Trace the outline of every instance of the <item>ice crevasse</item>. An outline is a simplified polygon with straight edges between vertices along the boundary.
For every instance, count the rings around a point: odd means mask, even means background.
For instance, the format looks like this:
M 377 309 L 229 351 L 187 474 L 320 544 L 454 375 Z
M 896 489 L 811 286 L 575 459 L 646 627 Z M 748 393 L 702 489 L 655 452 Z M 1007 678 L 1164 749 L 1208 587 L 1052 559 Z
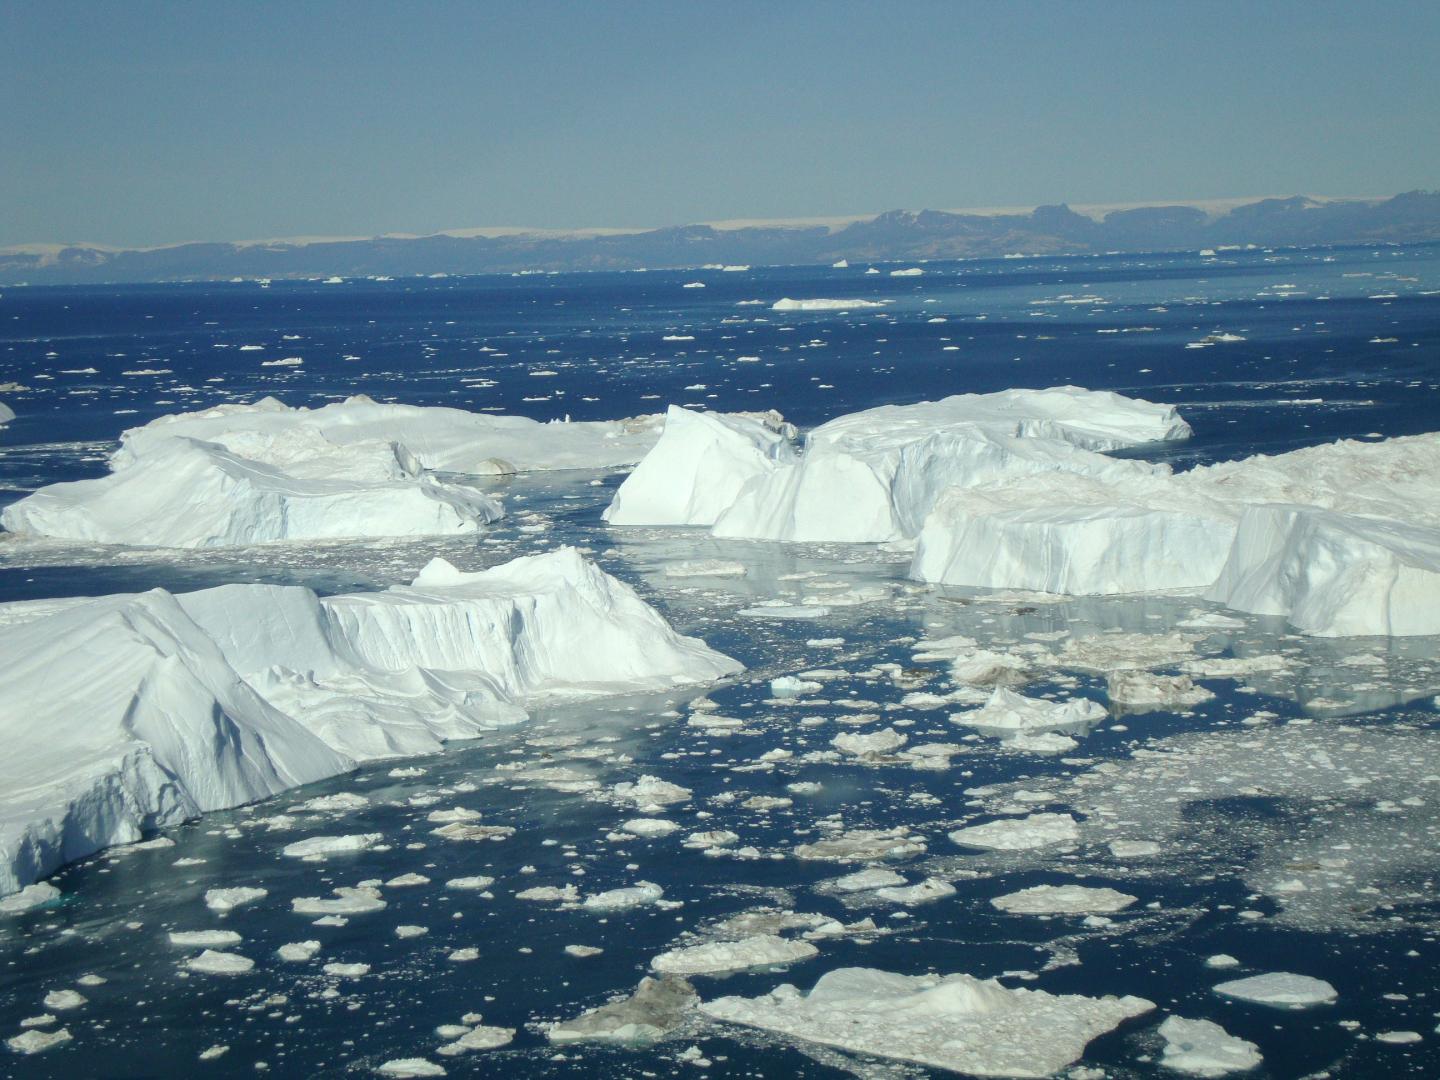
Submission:
M 300 586 L 230 585 L 180 595 L 164 591 L 0 605 L 0 732 L 8 751 L 0 767 L 0 895 L 15 891 L 75 859 L 209 811 L 235 806 L 347 771 L 361 761 L 436 751 L 443 742 L 525 719 L 525 706 L 551 699 L 658 690 L 709 682 L 740 671 L 740 664 L 673 630 L 632 590 L 569 548 L 470 574 L 436 559 L 408 586 L 323 598 Z

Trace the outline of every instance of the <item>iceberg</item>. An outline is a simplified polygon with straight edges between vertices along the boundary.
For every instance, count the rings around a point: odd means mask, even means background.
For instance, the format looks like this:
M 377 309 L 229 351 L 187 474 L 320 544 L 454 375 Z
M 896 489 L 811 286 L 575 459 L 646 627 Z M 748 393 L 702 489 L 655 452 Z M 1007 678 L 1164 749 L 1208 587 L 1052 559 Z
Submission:
M 634 591 L 568 548 L 470 574 L 436 559 L 408 586 L 323 598 L 302 587 L 236 584 L 175 596 L 163 590 L 54 603 L 25 601 L 0 608 L 0 734 L 9 749 L 0 772 L 0 895 L 16 891 L 70 861 L 210 811 L 239 805 L 338 774 L 372 759 L 435 752 L 448 739 L 467 738 L 525 717 L 524 705 L 545 700 L 652 691 L 711 681 L 740 671 L 740 664 L 673 630 Z
M 789 441 L 795 431 L 775 413 L 763 420 L 698 412 L 672 405 L 667 411 L 664 429 L 657 444 L 620 486 L 603 517 L 611 525 L 711 525 L 732 504 L 747 481 L 766 476 L 795 457 Z
M 1103 456 L 1106 451 L 1189 436 L 1190 428 L 1171 407 L 1068 386 L 1039 390 L 1012 390 L 983 395 L 963 395 L 905 406 L 885 406 L 839 417 L 808 433 L 800 459 L 747 481 L 733 504 L 715 521 L 715 536 L 789 541 L 888 542 L 915 537 L 940 495 L 950 489 L 971 487 L 1036 472 L 1095 475 L 1120 485 L 1169 472 L 1168 467 Z
M 523 417 L 486 415 L 452 408 L 381 404 L 361 394 L 317 409 L 292 408 L 271 397 L 246 405 L 224 405 L 201 411 L 167 416 L 123 433 L 112 464 L 117 470 L 153 451 L 159 443 L 178 437 L 217 444 L 248 460 L 272 465 L 297 475 L 297 462 L 312 461 L 312 468 L 323 468 L 327 458 L 353 462 L 364 455 L 384 457 L 392 444 L 418 469 L 475 475 L 562 469 L 591 469 L 635 465 L 654 444 L 660 433 L 661 417 L 649 416 L 606 422 L 544 423 Z
M 1275 456 L 1262 455 L 1173 474 L 1129 477 L 1034 475 L 944 492 L 918 534 L 910 575 L 919 580 L 958 585 L 1092 595 L 1195 589 L 1235 610 L 1284 617 L 1300 631 L 1319 636 L 1440 634 L 1440 432 L 1370 443 L 1343 441 Z
M 771 310 L 779 312 L 827 312 L 855 310 L 884 307 L 882 302 L 859 299 L 828 299 L 824 298 L 806 299 L 792 299 L 787 297 L 779 300 L 771 305 Z
M 475 489 L 408 471 L 392 445 L 386 444 L 392 469 L 362 478 L 335 473 L 327 477 L 296 476 L 270 464 L 244 458 L 218 444 L 177 437 L 160 443 L 129 465 L 103 477 L 49 485 L 4 509 L 0 521 L 10 532 L 100 543 L 196 548 L 363 536 L 427 536 L 471 533 L 503 516 L 500 504 Z
M 12 408 L 8 406 L 4 403 L 0 401 L 0 426 L 7 424 L 15 418 L 15 414 Z
M 981 980 L 964 974 L 908 976 L 867 968 L 842 968 L 823 975 L 808 994 L 787 983 L 756 998 L 726 997 L 700 1005 L 701 1011 L 714 1019 L 774 1032 L 826 1046 L 978 1076 L 1048 1077 L 1081 1058 L 1089 1041 L 1154 1008 L 1153 1002 L 1137 997 L 1058 995 L 1027 989 L 1009 989 L 994 980 Z

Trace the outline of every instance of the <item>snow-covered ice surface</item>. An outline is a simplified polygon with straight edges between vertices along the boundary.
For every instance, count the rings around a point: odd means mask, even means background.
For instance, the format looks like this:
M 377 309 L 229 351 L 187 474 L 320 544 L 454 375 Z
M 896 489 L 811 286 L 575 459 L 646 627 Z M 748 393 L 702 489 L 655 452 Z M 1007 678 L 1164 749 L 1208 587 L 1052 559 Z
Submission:
M 1077 1000 L 1146 999 L 1155 1009 L 1104 1025 L 1057 1075 L 1128 1080 L 1260 1061 L 1254 1076 L 1435 1076 L 1436 869 L 1440 854 L 1437 638 L 1422 636 L 1317 637 L 1285 623 L 1299 610 L 1368 615 L 1348 576 L 1237 576 L 1258 597 L 1289 590 L 1258 615 L 1190 593 L 1078 596 L 913 581 L 908 539 L 886 544 L 724 539 L 699 526 L 605 524 L 629 464 L 593 456 L 572 469 L 503 473 L 501 462 L 424 460 L 419 467 L 504 504 L 505 517 L 456 535 L 164 550 L 7 536 L 0 544 L 0 632 L 35 647 L 33 629 L 80 612 L 74 597 L 169 595 L 239 679 L 261 702 L 340 741 L 384 730 L 354 770 L 180 824 L 136 813 L 136 839 L 59 868 L 41 889 L 0 899 L 0 1069 L 23 1077 L 376 1074 L 516 1076 L 917 1077 L 942 1071 L 898 1059 L 928 1045 L 925 1012 L 886 1013 L 899 999 L 872 986 L 844 1009 L 916 1035 L 834 1047 L 786 996 L 783 1030 L 718 1020 L 706 1012 L 855 968 L 910 979 L 962 973 L 1075 1020 Z M 0 395 L 19 414 L 0 434 L 0 503 L 54 483 L 104 476 L 120 430 L 270 395 L 315 409 L 355 395 L 578 424 L 651 414 L 630 463 L 656 443 L 665 406 L 760 419 L 771 406 L 804 429 L 878 407 L 1024 387 L 1080 385 L 1177 406 L 1193 437 L 1092 455 L 1131 474 L 1259 472 L 1229 463 L 1352 439 L 1376 465 L 1362 480 L 1324 449 L 1264 499 L 1300 506 L 1331 482 L 1337 515 L 1367 515 L 1405 480 L 1403 438 L 1437 429 L 1440 259 L 1388 248 L 1298 253 L 927 265 L 920 279 L 843 268 L 381 283 L 167 286 L 136 293 L 6 289 L 0 308 L 17 335 L 0 350 Z M 456 634 L 485 621 L 472 573 L 569 546 L 633 590 L 672 626 L 749 669 L 713 685 L 646 684 L 621 697 L 527 700 L 525 723 L 492 722 L 522 673 L 564 664 L 586 683 L 618 666 L 582 624 L 546 654 L 525 649 L 486 692 L 454 668 Z M 302 479 L 371 484 L 387 436 L 359 430 L 346 453 L 275 453 L 270 465 Z M 1050 710 L 1088 701 L 1084 722 L 1014 731 L 967 725 L 999 688 Z M 1217 991 L 1221 985 L 1279 973 L 1333 986 L 1332 1004 L 1266 1003 Z M 75 649 L 43 689 L 96 689 L 123 675 Z M 781 296 L 892 301 L 866 310 L 773 311 Z M 1318 522 L 1298 550 L 1355 554 L 1340 525 Z M 651 966 L 662 956 L 712 960 L 703 974 L 664 975 Z M 69 333 L 94 294 L 107 298 L 90 337 Z M 414 676 L 397 670 L 400 641 L 427 650 Z M 225 590 L 260 587 L 269 619 Z M 465 708 L 484 704 L 490 719 L 450 734 Z M 1060 1054 L 1049 1025 L 1023 1051 Z M 1195 351 L 1184 344 L 1224 332 L 1245 339 Z M 1417 479 L 1410 527 L 1430 529 Z M 1071 499 L 1105 481 L 1067 473 Z M 227 452 L 264 455 L 264 433 Z M 965 1051 L 995 1056 L 1008 1044 L 991 1038 Z M 216 654 L 186 636 L 187 660 Z M 342 851 L 329 837 L 379 837 Z

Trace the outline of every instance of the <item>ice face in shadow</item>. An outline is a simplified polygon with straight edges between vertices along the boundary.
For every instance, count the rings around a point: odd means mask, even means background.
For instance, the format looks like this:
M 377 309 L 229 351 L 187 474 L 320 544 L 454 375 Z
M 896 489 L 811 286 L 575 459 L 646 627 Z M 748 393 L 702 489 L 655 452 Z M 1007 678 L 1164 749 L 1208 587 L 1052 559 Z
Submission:
M 238 584 L 176 596 L 160 590 L 63 604 L 9 605 L 0 632 L 0 729 L 10 750 L 0 769 L 0 892 L 12 892 L 63 864 L 109 845 L 137 841 L 144 832 L 346 771 L 363 759 L 437 751 L 442 743 L 525 717 L 523 703 L 551 698 L 643 691 L 709 681 L 739 671 L 740 665 L 694 639 L 679 636 L 629 588 L 567 548 L 471 574 L 434 562 L 409 587 L 321 599 L 305 588 Z
M 0 401 L 0 426 L 7 424 L 16 417 L 12 408 Z
M 907 976 L 866 968 L 842 968 L 823 975 L 808 994 L 788 984 L 757 998 L 726 997 L 700 1005 L 702 1012 L 714 1019 L 757 1028 L 840 1049 L 981 1076 L 1047 1077 L 1081 1057 L 1088 1042 L 1154 1007 L 1152 1002 L 1134 996 L 1092 998 L 1024 989 L 1011 990 L 992 980 L 980 980 L 967 975 Z

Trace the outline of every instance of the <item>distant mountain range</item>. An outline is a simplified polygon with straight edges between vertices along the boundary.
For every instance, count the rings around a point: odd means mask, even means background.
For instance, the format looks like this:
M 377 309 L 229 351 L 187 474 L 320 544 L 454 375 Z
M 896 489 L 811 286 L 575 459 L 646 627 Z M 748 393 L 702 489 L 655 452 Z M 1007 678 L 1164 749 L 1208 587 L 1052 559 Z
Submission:
M 68 284 L 201 280 L 353 277 L 698 267 L 709 264 L 758 265 L 920 260 L 1123 251 L 1168 251 L 1252 244 L 1268 247 L 1363 243 L 1440 242 L 1440 192 L 1415 191 L 1384 199 L 1269 198 L 1227 205 L 1148 205 L 1081 214 L 1063 204 L 1022 211 L 894 211 L 841 223 L 751 223 L 668 227 L 644 231 L 594 230 L 573 233 L 495 229 L 418 236 L 285 240 L 256 243 L 191 243 L 146 249 L 113 249 L 89 245 L 27 245 L 0 249 L 0 284 Z

